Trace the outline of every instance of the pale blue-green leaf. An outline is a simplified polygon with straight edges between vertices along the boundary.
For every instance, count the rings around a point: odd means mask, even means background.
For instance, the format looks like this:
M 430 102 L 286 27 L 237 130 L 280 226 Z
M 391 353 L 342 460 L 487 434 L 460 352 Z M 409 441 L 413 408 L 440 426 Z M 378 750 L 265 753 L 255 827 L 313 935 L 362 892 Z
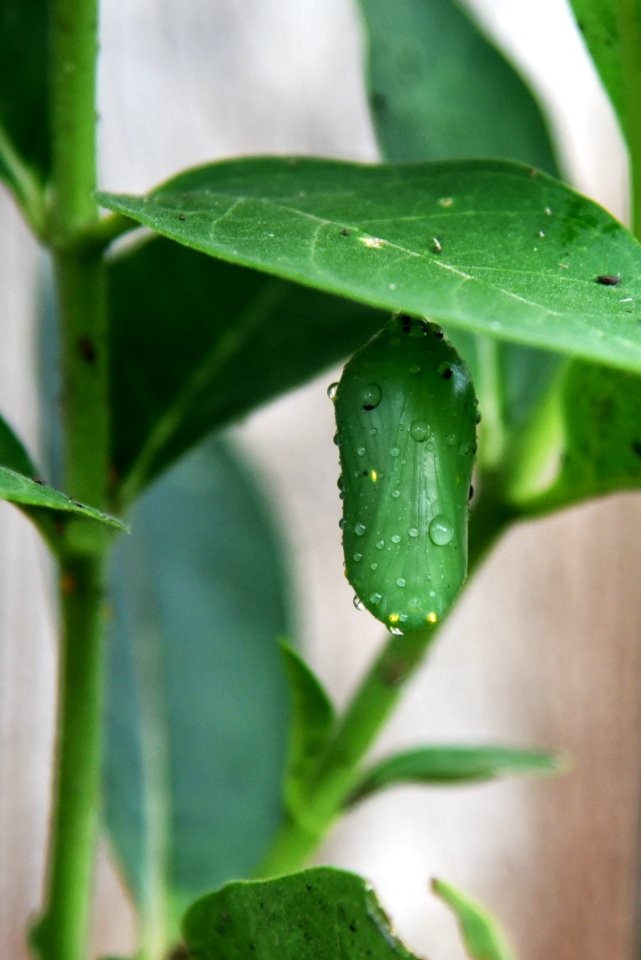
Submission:
M 105 810 L 108 827 L 129 885 L 145 918 L 166 917 L 168 944 L 175 935 L 178 914 L 191 899 L 234 877 L 247 875 L 261 857 L 281 819 L 288 718 L 287 691 L 277 639 L 289 628 L 281 548 L 256 480 L 221 441 L 210 441 L 173 469 L 141 498 L 132 514 L 133 535 L 116 548 L 113 565 L 109 679 L 106 716 L 108 739 L 105 772 Z

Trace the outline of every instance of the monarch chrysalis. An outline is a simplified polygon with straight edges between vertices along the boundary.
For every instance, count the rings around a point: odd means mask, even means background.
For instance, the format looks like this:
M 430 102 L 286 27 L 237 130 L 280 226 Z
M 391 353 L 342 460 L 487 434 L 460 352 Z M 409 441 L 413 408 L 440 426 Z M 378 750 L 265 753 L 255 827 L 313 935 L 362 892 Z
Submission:
M 339 484 L 343 501 L 342 528 L 346 575 L 362 605 L 394 632 L 402 633 L 437 621 L 447 611 L 465 579 L 467 564 L 467 530 L 468 496 L 476 446 L 477 404 L 469 374 L 461 359 L 436 325 L 402 315 L 395 317 L 354 355 L 345 367 L 339 384 L 329 394 L 334 398 L 341 469 Z

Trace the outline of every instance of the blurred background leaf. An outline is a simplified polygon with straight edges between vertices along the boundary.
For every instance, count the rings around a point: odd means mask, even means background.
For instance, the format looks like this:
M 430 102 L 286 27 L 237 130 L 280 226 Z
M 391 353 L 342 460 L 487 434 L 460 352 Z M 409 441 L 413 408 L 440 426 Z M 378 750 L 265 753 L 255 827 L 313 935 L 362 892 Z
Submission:
M 144 494 L 132 515 L 133 535 L 119 543 L 113 557 L 109 679 L 106 712 L 108 739 L 105 769 L 105 817 L 125 877 L 143 914 L 143 935 L 167 945 L 176 934 L 177 917 L 188 901 L 230 879 L 249 875 L 280 821 L 289 705 L 277 639 L 291 628 L 281 546 L 257 482 L 222 440 L 209 440 Z M 170 929 L 163 935 L 159 929 L 169 916 Z
M 112 387 L 114 410 L 114 464 L 125 499 L 129 500 L 159 472 L 210 431 L 232 421 L 308 379 L 350 353 L 384 324 L 387 313 L 206 257 L 158 237 L 116 258 L 111 265 L 112 355 Z

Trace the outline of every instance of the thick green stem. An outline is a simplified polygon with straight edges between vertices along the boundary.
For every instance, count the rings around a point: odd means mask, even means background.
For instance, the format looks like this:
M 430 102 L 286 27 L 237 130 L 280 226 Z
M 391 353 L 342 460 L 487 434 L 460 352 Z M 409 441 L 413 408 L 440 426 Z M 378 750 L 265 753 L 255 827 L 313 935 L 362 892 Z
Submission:
M 48 869 L 48 897 L 45 914 L 35 938 L 43 956 L 47 960 L 84 960 L 88 923 L 91 904 L 95 841 L 98 825 L 101 740 L 101 693 L 103 686 L 103 628 L 104 558 L 87 556 L 68 560 L 61 570 L 62 624 L 60 660 L 58 734 L 54 794 L 56 799 L 51 822 L 51 848 Z
M 404 688 L 424 659 L 436 637 L 442 622 L 401 636 L 391 636 L 362 681 L 339 723 L 336 731 L 319 762 L 307 790 L 308 796 L 303 815 L 287 816 L 268 851 L 256 871 L 257 877 L 267 877 L 289 872 L 301 867 L 319 845 L 344 806 L 358 777 L 360 764 L 398 702 Z M 491 491 L 478 501 L 475 512 L 470 552 L 470 570 L 474 569 L 509 522 L 509 515 L 500 502 L 492 497 Z
M 54 0 L 51 25 L 52 155 L 51 208 L 46 238 L 53 254 L 58 295 L 62 355 L 65 488 L 70 495 L 100 508 L 107 506 L 109 431 L 106 275 L 99 247 L 85 241 L 98 222 L 99 211 L 94 198 L 96 170 L 95 136 L 96 120 L 95 97 L 98 0 Z M 99 525 L 70 519 L 61 534 L 60 596 L 62 631 L 60 647 L 59 698 L 53 800 L 45 910 L 34 939 L 44 960 L 85 960 L 98 825 L 104 645 L 103 593 L 109 537 Z
M 98 43 L 98 0 L 54 0 L 52 13 L 51 60 L 52 203 L 50 237 L 52 246 L 64 246 L 77 240 L 83 229 L 97 220 L 99 211 L 94 198 L 96 186 L 96 106 L 95 95 Z

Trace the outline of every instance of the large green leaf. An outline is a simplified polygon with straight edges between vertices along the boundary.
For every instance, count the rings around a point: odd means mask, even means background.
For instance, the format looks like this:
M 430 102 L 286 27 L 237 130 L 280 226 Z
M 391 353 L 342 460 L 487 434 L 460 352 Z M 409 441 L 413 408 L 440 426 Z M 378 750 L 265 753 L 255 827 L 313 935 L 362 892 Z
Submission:
M 453 910 L 459 922 L 467 953 L 472 960 L 515 960 L 515 955 L 506 940 L 495 919 L 480 905 L 452 885 L 436 879 L 433 883 L 434 892 Z
M 129 499 L 163 468 L 204 435 L 296 385 L 355 349 L 384 323 L 387 315 L 373 309 L 206 257 L 158 237 L 115 259 L 110 265 L 111 297 L 113 429 L 113 458 L 124 498 Z
M 184 173 L 144 198 L 102 195 L 102 203 L 177 241 L 195 249 L 379 307 L 422 315 L 481 333 L 641 371 L 641 331 L 637 301 L 641 291 L 641 248 L 633 237 L 600 207 L 544 174 L 533 176 L 527 167 L 490 161 L 371 166 L 312 159 L 265 158 L 223 162 Z
M 183 929 L 190 956 L 194 960 L 275 960 L 417 960 L 396 937 L 369 884 L 356 875 L 328 867 L 321 867 L 273 880 L 233 883 L 195 903 L 185 917 Z
M 277 638 L 288 629 L 282 560 L 274 531 L 254 481 L 222 442 L 208 442 L 151 488 L 138 503 L 132 517 L 134 534 L 116 547 L 113 564 L 111 642 L 107 712 L 108 746 L 105 770 L 106 819 L 126 877 L 148 925 L 171 918 L 166 937 L 158 927 L 148 935 L 166 945 L 176 931 L 176 917 L 188 901 L 231 878 L 247 875 L 261 856 L 280 820 L 287 731 L 288 701 Z
M 637 123 L 638 101 L 638 73 L 641 56 L 641 6 L 636 2 L 622 4 L 616 0 L 570 0 L 577 24 L 626 136 L 634 135 L 629 126 Z M 635 89 L 627 89 L 631 78 Z
M 48 49 L 49 3 L 45 0 L 5 0 L 0 6 L 0 177 L 20 191 L 22 186 L 13 157 L 18 157 L 18 165 L 23 161 L 43 174 L 47 172 L 49 161 L 49 133 L 47 83 L 48 77 Z
M 517 72 L 486 38 L 455 0 L 402 0 L 392 5 L 383 0 L 360 0 L 369 50 L 367 78 L 378 141 L 387 161 L 448 159 L 491 156 L 506 159 L 521 160 L 550 173 L 557 173 L 549 132 L 539 106 Z M 470 368 L 483 414 L 480 435 L 479 464 L 496 470 L 507 436 L 518 430 L 546 388 L 559 356 L 447 328 L 448 334 Z
M 411 783 L 432 786 L 483 782 L 513 775 L 531 775 L 557 773 L 565 768 L 566 760 L 561 756 L 538 750 L 491 746 L 448 746 L 425 747 L 402 752 L 383 759 L 363 774 L 361 781 L 357 784 L 350 798 L 352 804 L 388 787 Z
M 488 41 L 454 0 L 370 0 L 360 0 L 368 45 L 368 79 L 370 102 L 379 142 L 386 158 L 393 161 L 436 160 L 470 157 L 492 157 L 523 161 L 552 173 L 557 172 L 548 132 L 539 107 L 523 80 L 497 49 Z

